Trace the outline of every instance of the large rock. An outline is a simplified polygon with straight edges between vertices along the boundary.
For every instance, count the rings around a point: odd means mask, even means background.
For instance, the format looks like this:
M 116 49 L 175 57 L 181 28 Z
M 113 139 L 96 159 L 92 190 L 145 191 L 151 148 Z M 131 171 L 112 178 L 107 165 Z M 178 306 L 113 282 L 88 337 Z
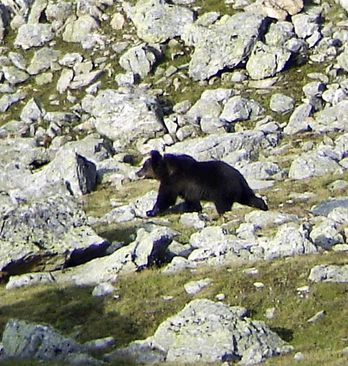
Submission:
M 95 118 L 95 125 L 98 132 L 102 135 L 106 136 L 117 143 L 116 148 L 130 144 L 142 138 L 147 139 L 153 137 L 160 132 L 163 132 L 165 128 L 162 120 L 160 107 L 156 98 L 149 95 L 139 90 L 131 91 L 128 90 L 122 91 L 108 89 L 100 92 L 86 108 L 90 108 L 92 114 Z
M 318 32 L 320 27 L 321 7 L 310 7 L 308 11 L 293 15 L 291 19 L 294 26 L 295 33 L 297 34 L 299 38 L 303 38 L 308 40 L 314 33 Z
M 157 263 L 161 263 L 164 259 L 165 252 L 168 246 L 172 241 L 176 233 L 172 230 L 164 227 L 149 226 L 146 230 L 142 228 L 138 231 L 135 241 L 117 250 L 113 253 L 104 257 L 91 260 L 87 263 L 71 268 L 67 268 L 62 271 L 32 273 L 16 276 L 11 276 L 6 288 L 10 289 L 40 284 L 52 283 L 73 285 L 78 286 L 94 286 L 103 283 L 115 282 L 118 275 L 137 271 L 153 265 Z
M 5 173 L 10 179 L 6 187 L 6 181 L 2 184 L 11 194 L 17 201 L 34 199 L 59 193 L 68 194 L 79 196 L 89 193 L 96 187 L 97 177 L 96 165 L 81 155 L 71 150 L 66 150 L 62 149 L 57 154 L 55 158 L 49 164 L 45 164 L 44 168 L 34 173 L 31 171 L 30 167 L 16 170 L 14 165 L 7 165 Z
M 40 22 L 40 18 L 45 15 L 42 13 L 44 12 L 47 6 L 48 1 L 46 0 L 35 0 L 31 2 L 33 3 L 32 4 L 28 18 L 28 24 L 37 24 Z
M 315 243 L 316 246 L 321 247 L 327 250 L 329 250 L 337 244 L 343 244 L 344 240 L 343 236 L 335 223 L 331 220 L 325 218 L 320 222 L 314 225 L 314 227 L 311 232 L 310 235 L 311 240 Z
M 215 133 L 204 137 L 200 137 L 193 139 L 188 139 L 170 146 L 166 150 L 166 152 L 175 153 L 186 153 L 198 160 L 209 160 L 214 159 L 219 160 L 223 160 L 233 165 L 242 158 L 247 159 L 257 155 L 261 148 L 266 148 L 271 146 L 271 141 L 268 140 L 268 136 L 261 131 L 251 130 L 242 132 L 222 134 Z
M 307 229 L 303 226 L 298 227 L 296 224 L 291 223 L 282 225 L 277 232 L 274 238 L 269 241 L 262 241 L 260 242 L 265 252 L 265 259 L 274 259 L 274 258 L 308 254 L 317 252 L 317 248 L 309 239 L 309 233 Z
M 244 98 L 240 96 L 233 96 L 227 100 L 225 104 L 221 116 L 220 114 L 220 119 L 229 123 L 233 123 L 239 121 L 250 120 L 254 119 L 262 113 L 263 109 L 260 104 L 255 101 Z
M 340 4 L 340 6 L 342 6 L 347 12 L 348 10 L 348 1 L 346 0 L 336 0 L 336 3 Z
M 191 27 L 187 26 L 182 37 L 186 44 L 195 47 L 189 66 L 189 75 L 195 80 L 203 80 L 208 79 L 224 69 L 232 69 L 237 66 L 248 57 L 257 40 L 263 32 L 264 16 L 252 13 L 241 13 L 230 16 L 226 16 L 212 25 L 207 27 L 194 23 Z
M 308 119 L 311 113 L 313 108 L 311 104 L 307 103 L 303 103 L 296 107 L 289 119 L 288 123 L 284 129 L 284 133 L 287 134 L 292 135 L 296 133 L 299 133 L 304 132 L 310 130 Z
M 144 341 L 133 342 L 129 347 L 116 351 L 109 359 L 122 355 L 127 355 L 139 362 L 147 363 L 152 362 L 155 358 L 157 362 L 162 361 L 178 364 L 235 362 L 240 360 L 242 364 L 252 365 L 263 361 L 270 357 L 286 353 L 292 350 L 279 336 L 268 328 L 263 322 L 247 319 L 247 310 L 240 307 L 232 307 L 204 299 L 192 300 L 180 313 L 169 318 L 160 325 L 153 336 Z
M 64 30 L 63 35 L 63 40 L 66 42 L 82 42 L 96 30 L 99 26 L 96 20 L 89 14 L 86 14 L 76 19 L 71 18 L 67 23 Z
M 84 346 L 79 344 L 72 339 L 63 336 L 50 326 L 31 323 L 21 320 L 10 319 L 6 324 L 2 339 L 2 343 L 4 351 L 4 359 L 32 359 L 44 361 L 64 361 L 69 364 L 74 364 L 97 365 L 102 363 L 88 355 Z
M 348 197 L 340 197 L 338 198 L 334 198 L 320 203 L 311 208 L 311 212 L 315 215 L 322 216 L 327 216 L 333 214 L 334 211 L 338 209 L 348 209 Z
M 30 124 L 37 121 L 41 119 L 43 115 L 43 113 L 41 109 L 34 98 L 31 98 L 27 103 L 24 108 L 23 108 L 20 116 L 21 120 L 29 124 Z
M 58 30 L 63 27 L 63 26 L 65 22 L 73 12 L 73 5 L 75 4 L 68 2 L 63 2 L 55 3 L 49 2 L 45 11 L 45 15 L 46 15 L 48 21 L 51 23 L 54 30 Z
M 74 90 L 83 88 L 93 83 L 98 79 L 100 78 L 104 71 L 100 70 L 94 70 L 90 72 L 85 72 L 75 75 L 71 81 L 69 85 L 69 88 Z
M 190 9 L 168 3 L 163 0 L 142 0 L 137 2 L 133 7 L 126 3 L 125 3 L 124 8 L 128 16 L 133 22 L 137 30 L 138 37 L 149 43 L 160 43 L 181 35 L 186 24 L 191 24 L 194 20 L 194 14 Z
M 348 120 L 347 116 L 348 110 L 348 100 L 342 100 L 342 101 L 331 107 L 326 108 L 319 112 L 315 116 L 315 120 L 311 126 L 314 130 L 319 132 L 342 131 L 348 131 Z
M 32 180 L 32 168 L 35 166 L 39 166 L 47 162 L 49 158 L 47 151 L 41 147 L 37 147 L 34 139 L 28 138 L 9 138 L 4 140 L 0 140 L 0 153 L 1 157 L 0 166 L 1 170 L 0 181 L 0 190 L 7 192 L 17 188 L 23 190 L 27 188 Z
M 234 93 L 232 89 L 225 89 L 220 88 L 216 89 L 210 89 L 206 90 L 202 93 L 200 99 L 187 111 L 186 116 L 191 120 L 192 118 L 192 123 L 196 125 L 200 125 L 201 130 L 206 133 L 213 133 L 225 126 L 226 122 L 220 119 L 224 104 Z
M 5 112 L 13 105 L 24 99 L 26 97 L 26 93 L 20 90 L 11 94 L 7 94 L 3 95 L 0 99 L 0 112 Z
M 254 225 L 258 228 L 264 228 L 270 226 L 276 225 L 278 226 L 290 222 L 295 222 L 299 220 L 298 216 L 293 214 L 289 214 L 273 210 L 267 211 L 257 211 L 255 210 L 245 215 L 245 221 Z
M 286 42 L 293 38 L 294 38 L 295 34 L 294 33 L 294 28 L 292 23 L 288 21 L 279 21 L 275 23 L 271 23 L 267 32 L 265 35 L 265 43 L 270 46 L 285 46 L 286 48 Z
M 52 270 L 83 263 L 92 258 L 103 254 L 108 245 L 107 241 L 98 236 L 88 224 L 86 215 L 78 206 L 71 197 L 63 196 L 52 196 L 27 204 L 23 204 L 16 207 L 11 206 L 4 212 L 0 213 L 0 225 L 2 229 L 0 237 L 0 271 L 5 271 L 11 274 L 31 270 L 45 269 Z
M 348 283 L 348 265 L 323 265 L 318 265 L 312 268 L 309 276 L 309 280 L 316 282 L 327 282 Z
M 14 66 L 3 66 L 2 69 L 5 79 L 12 85 L 14 85 L 22 83 L 26 81 L 29 77 L 29 75 L 24 71 L 19 69 Z
M 56 62 L 60 56 L 60 51 L 54 50 L 53 48 L 49 47 L 44 47 L 35 52 L 30 64 L 27 70 L 28 73 L 32 75 L 36 75 L 43 71 L 45 71 L 53 67 L 55 61 Z
M 251 78 L 256 80 L 271 77 L 284 70 L 285 67 L 291 56 L 291 52 L 283 47 L 277 46 L 270 46 L 263 43 L 260 41 L 256 43 L 256 44 L 246 64 L 246 68 Z
M 280 93 L 274 93 L 276 94 L 272 94 L 270 101 L 270 109 L 275 112 L 280 113 L 284 113 L 284 114 L 289 112 L 294 108 L 295 102 L 294 98 L 288 96 Z
M 285 174 L 283 170 L 275 163 L 269 162 L 264 162 L 259 161 L 246 164 L 242 162 L 235 167 L 242 173 L 242 175 L 247 179 L 269 180 L 273 179 L 280 180 Z
M 303 6 L 303 0 L 257 0 L 252 6 L 260 9 L 263 13 L 269 17 L 281 20 L 285 20 L 289 15 L 293 15 L 298 13 L 302 10 Z
M 119 62 L 122 68 L 123 68 L 127 71 L 130 71 L 134 74 L 136 74 L 143 78 L 148 75 L 151 71 L 155 63 L 157 58 L 160 54 L 160 50 L 145 44 L 140 45 L 130 49 L 121 56 Z
M 83 195 L 92 192 L 96 186 L 97 178 L 96 168 L 95 164 L 87 159 L 83 156 L 72 151 L 60 150 L 53 161 L 44 169 L 41 172 L 37 173 L 37 179 L 44 181 L 46 180 L 47 184 L 51 184 L 60 181 L 64 181 L 69 191 L 74 195 Z
M 19 28 L 17 36 L 14 42 L 15 45 L 21 47 L 25 50 L 33 47 L 37 47 L 45 44 L 50 41 L 54 38 L 54 33 L 50 24 L 45 24 L 40 23 L 36 24 L 24 24 Z
M 329 156 L 327 156 L 318 151 L 314 151 L 316 152 L 305 153 L 296 158 L 292 163 L 289 170 L 289 178 L 298 180 L 313 177 L 325 175 L 330 174 L 341 174 L 343 171 L 342 167 L 334 160 Z
M 209 226 L 196 233 L 192 234 L 190 238 L 190 246 L 194 249 L 187 259 L 193 263 L 199 262 L 211 265 L 225 265 L 232 262 L 236 262 L 252 260 L 257 260 L 263 258 L 263 250 L 259 245 L 256 238 L 245 240 L 238 238 L 234 235 L 226 234 L 221 227 L 213 226 Z

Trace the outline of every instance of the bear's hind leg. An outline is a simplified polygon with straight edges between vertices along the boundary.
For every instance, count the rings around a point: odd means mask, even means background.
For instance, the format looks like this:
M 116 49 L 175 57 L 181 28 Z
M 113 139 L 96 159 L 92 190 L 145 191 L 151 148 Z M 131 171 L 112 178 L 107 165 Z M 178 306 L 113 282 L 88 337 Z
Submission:
M 216 201 L 214 201 L 214 202 L 216 209 L 219 215 L 223 215 L 226 211 L 230 211 L 233 203 L 229 200 L 224 199 L 220 199 Z
M 200 212 L 202 211 L 202 207 L 200 203 L 200 201 L 192 200 L 185 200 L 185 211 L 188 212 Z

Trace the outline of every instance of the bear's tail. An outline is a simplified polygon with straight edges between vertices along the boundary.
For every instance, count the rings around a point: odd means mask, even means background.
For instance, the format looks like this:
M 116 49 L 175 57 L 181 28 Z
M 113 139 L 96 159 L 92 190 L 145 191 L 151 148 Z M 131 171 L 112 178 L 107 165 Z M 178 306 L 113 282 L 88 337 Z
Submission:
M 248 205 L 252 207 L 260 209 L 264 211 L 266 211 L 268 210 L 268 206 L 267 205 L 263 199 L 254 195 L 254 196 L 249 199 Z

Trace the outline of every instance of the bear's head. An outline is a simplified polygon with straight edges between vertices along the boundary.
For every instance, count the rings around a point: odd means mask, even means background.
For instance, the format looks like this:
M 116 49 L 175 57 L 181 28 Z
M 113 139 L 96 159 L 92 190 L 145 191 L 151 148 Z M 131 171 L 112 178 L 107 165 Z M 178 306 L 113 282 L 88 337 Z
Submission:
M 136 173 L 137 176 L 149 179 L 156 179 L 161 181 L 184 175 L 186 172 L 191 170 L 193 164 L 196 162 L 195 159 L 188 155 L 183 154 L 179 155 L 175 154 L 166 154 L 165 153 L 163 157 L 157 150 L 152 150 L 150 154 L 150 158 L 145 161 L 142 168 Z
M 163 158 L 160 153 L 156 150 L 152 150 L 150 154 L 150 158 L 147 159 L 144 163 L 142 167 L 136 174 L 139 177 L 147 179 L 154 179 L 161 180 L 166 169 L 165 168 L 165 164 Z

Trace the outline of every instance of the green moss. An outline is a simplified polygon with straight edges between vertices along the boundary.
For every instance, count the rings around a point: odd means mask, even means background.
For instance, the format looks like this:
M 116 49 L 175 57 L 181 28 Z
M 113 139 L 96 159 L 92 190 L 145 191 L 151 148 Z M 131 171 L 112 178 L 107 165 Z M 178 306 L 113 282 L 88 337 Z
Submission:
M 222 15 L 229 14 L 227 15 L 231 15 L 236 12 L 231 6 L 227 5 L 224 1 L 208 0 L 196 0 L 193 5 L 196 10 L 197 8 L 197 12 L 199 16 L 207 12 L 219 12 L 221 16 Z

